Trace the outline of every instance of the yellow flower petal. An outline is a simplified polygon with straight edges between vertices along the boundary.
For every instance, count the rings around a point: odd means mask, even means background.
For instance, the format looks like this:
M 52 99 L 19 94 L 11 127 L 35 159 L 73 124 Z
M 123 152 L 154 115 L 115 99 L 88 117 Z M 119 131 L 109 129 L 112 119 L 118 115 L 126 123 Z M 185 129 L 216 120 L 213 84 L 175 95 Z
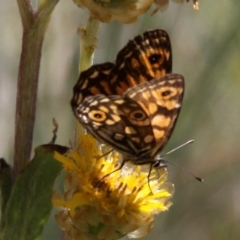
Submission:
M 56 218 L 62 230 L 66 232 L 71 239 L 106 239 L 111 240 L 120 238 L 129 233 L 133 237 L 145 236 L 152 228 L 155 214 L 168 210 L 171 204 L 169 200 L 172 197 L 174 190 L 173 184 L 166 182 L 167 178 L 167 170 L 164 168 L 159 169 L 159 178 L 152 179 L 154 176 L 154 172 L 148 180 L 148 172 L 143 172 L 140 166 L 133 166 L 126 163 L 121 171 L 113 172 L 118 168 L 119 154 L 112 152 L 105 155 L 100 150 L 99 146 L 95 139 L 90 135 L 82 133 L 80 137 L 82 141 L 80 146 L 64 155 L 56 153 L 55 158 L 63 164 L 63 168 L 66 173 L 64 180 L 64 193 L 55 192 L 52 199 L 53 205 L 60 209 Z

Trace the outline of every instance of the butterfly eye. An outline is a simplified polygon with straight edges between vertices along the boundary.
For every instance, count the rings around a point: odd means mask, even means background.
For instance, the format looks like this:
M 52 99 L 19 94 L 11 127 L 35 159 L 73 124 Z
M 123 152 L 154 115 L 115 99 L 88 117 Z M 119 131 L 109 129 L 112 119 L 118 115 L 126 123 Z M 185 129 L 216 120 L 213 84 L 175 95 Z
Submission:
M 106 118 L 106 114 L 104 112 L 100 111 L 93 110 L 93 112 L 92 110 L 89 114 L 89 117 L 93 120 L 99 122 L 104 121 Z
M 132 119 L 140 121 L 145 119 L 146 117 L 145 113 L 141 111 L 137 110 L 135 111 L 133 111 L 132 114 L 131 112 L 129 117 Z
M 159 63 L 159 62 L 162 57 L 162 55 L 160 54 L 154 54 L 150 56 L 149 55 L 149 60 L 151 64 Z

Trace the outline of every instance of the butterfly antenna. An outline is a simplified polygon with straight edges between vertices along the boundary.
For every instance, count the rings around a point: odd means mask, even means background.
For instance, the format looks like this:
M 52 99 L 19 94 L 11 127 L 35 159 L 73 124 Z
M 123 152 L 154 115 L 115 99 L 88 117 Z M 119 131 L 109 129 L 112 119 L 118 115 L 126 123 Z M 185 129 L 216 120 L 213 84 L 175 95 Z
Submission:
M 194 140 L 190 140 L 177 147 L 166 153 L 161 156 L 162 157 L 166 155 L 168 155 L 173 152 L 174 152 L 179 149 L 185 146 L 186 145 L 190 144 L 194 142 Z
M 158 159 L 158 163 L 153 165 L 155 165 L 156 168 L 157 166 L 161 167 L 161 163 L 162 164 L 166 166 L 169 163 L 179 168 L 195 178 L 197 180 L 201 182 L 205 181 L 204 180 L 204 179 L 197 176 L 188 170 L 177 164 L 173 162 L 166 160 L 163 159 L 164 156 L 168 155 L 173 152 L 181 148 L 182 148 L 182 147 L 194 142 L 194 140 L 190 140 L 181 145 L 164 154 Z
M 166 164 L 169 163 L 179 168 L 195 178 L 197 180 L 201 182 L 205 181 L 204 180 L 204 179 L 197 176 L 193 173 L 179 165 L 173 162 L 166 160 L 162 160 L 164 159 L 160 160 L 161 161 Z

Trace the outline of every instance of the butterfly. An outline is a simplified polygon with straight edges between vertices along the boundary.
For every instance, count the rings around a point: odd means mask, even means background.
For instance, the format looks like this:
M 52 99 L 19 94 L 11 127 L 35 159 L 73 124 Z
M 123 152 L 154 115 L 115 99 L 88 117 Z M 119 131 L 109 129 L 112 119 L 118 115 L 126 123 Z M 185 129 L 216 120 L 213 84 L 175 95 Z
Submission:
M 81 73 L 77 82 L 73 89 L 73 97 L 71 101 L 71 105 L 74 113 L 78 119 L 77 107 L 84 101 L 86 97 L 98 94 L 112 95 L 116 94 L 121 96 L 128 89 L 142 83 L 164 76 L 172 71 L 172 56 L 170 39 L 166 31 L 159 29 L 148 31 L 141 35 L 137 36 L 133 40 L 129 41 L 125 47 L 118 53 L 115 63 L 108 62 L 106 63 L 94 65 L 87 70 Z
M 134 164 L 139 165 L 149 163 L 156 166 L 162 162 L 157 161 L 159 154 L 166 144 L 171 135 L 177 120 L 181 108 L 184 92 L 184 79 L 182 75 L 176 74 L 168 74 L 163 77 L 142 83 L 134 87 L 129 88 L 123 95 L 106 95 L 100 94 L 86 98 L 76 109 L 77 118 L 89 132 L 98 140 L 112 147 L 123 155 L 123 162 L 130 161 Z

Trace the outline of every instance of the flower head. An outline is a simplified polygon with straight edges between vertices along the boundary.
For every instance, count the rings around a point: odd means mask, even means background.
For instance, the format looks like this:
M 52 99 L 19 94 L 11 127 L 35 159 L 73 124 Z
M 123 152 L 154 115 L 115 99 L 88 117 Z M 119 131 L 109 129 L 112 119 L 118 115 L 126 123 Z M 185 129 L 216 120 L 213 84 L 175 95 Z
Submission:
M 148 172 L 143 172 L 139 166 L 133 168 L 125 165 L 121 171 L 116 171 L 119 155 L 112 152 L 102 156 L 103 154 L 95 139 L 90 135 L 82 133 L 80 137 L 82 141 L 78 148 L 69 152 L 66 156 L 56 153 L 55 158 L 62 163 L 66 173 L 64 181 L 64 191 L 61 193 L 55 192 L 52 200 L 53 205 L 60 208 L 56 218 L 62 230 L 66 232 L 71 239 L 106 239 L 111 240 L 120 238 L 127 234 L 132 237 L 142 237 L 152 230 L 154 215 L 166 210 L 170 207 L 171 203 L 168 199 L 172 197 L 174 190 L 173 184 L 166 182 L 167 178 L 167 171 L 164 167 L 159 170 L 158 177 L 153 179 L 155 173 L 151 174 L 151 179 L 148 179 Z
M 154 0 L 73 0 L 75 4 L 76 4 L 80 7 L 84 7 L 87 8 L 92 16 L 93 17 L 103 22 L 109 22 L 113 20 L 118 21 L 124 23 L 131 23 L 137 20 L 138 16 L 146 12 L 150 7 Z
M 87 8 L 89 11 L 92 17 L 106 23 L 110 22 L 114 20 L 123 23 L 131 23 L 137 21 L 138 17 L 146 12 L 154 2 L 157 7 L 152 14 L 154 14 L 159 11 L 163 12 L 166 10 L 169 4 L 169 0 L 73 0 L 76 5 L 82 8 Z M 193 0 L 193 8 L 198 11 L 198 0 Z M 182 3 L 190 0 L 171 0 L 177 3 Z

